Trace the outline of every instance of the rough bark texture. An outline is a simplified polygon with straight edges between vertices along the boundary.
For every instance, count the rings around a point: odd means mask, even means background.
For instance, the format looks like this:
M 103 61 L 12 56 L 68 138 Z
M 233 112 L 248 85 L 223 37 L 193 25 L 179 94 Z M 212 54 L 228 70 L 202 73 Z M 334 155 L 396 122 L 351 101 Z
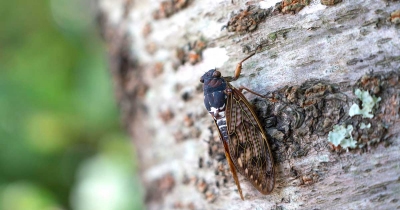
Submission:
M 399 99 L 400 95 L 400 60 L 399 1 L 369 0 L 321 1 L 332 6 L 324 6 L 318 1 L 287 0 L 274 6 L 262 9 L 267 2 L 256 1 L 173 0 L 167 2 L 155 1 L 99 0 L 99 22 L 109 50 L 110 66 L 123 118 L 139 156 L 141 178 L 146 191 L 145 202 L 149 209 L 400 209 Z M 257 54 L 244 63 L 241 78 L 232 84 L 237 86 L 243 85 L 267 97 L 263 98 L 245 93 L 252 103 L 267 133 L 269 143 L 272 147 L 276 170 L 276 187 L 271 195 L 261 195 L 243 176 L 239 177 L 246 201 L 240 199 L 225 159 L 223 148 L 211 118 L 203 106 L 202 86 L 198 80 L 205 71 L 217 66 L 224 76 L 232 76 L 237 62 L 260 46 Z M 364 118 L 359 115 L 349 117 L 349 109 L 354 104 L 361 106 L 361 101 L 353 94 L 357 88 L 382 99 L 372 110 L 373 118 Z M 353 149 L 337 147 L 328 142 L 328 134 L 335 125 L 353 126 L 352 136 L 357 143 L 357 147 Z M 361 130 L 361 124 L 371 126 Z

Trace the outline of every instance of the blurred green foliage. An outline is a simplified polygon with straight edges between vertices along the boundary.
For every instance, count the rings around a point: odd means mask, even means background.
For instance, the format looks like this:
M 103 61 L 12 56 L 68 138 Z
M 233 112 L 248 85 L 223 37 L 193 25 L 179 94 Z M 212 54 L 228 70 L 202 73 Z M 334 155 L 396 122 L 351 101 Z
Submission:
M 105 51 L 96 31 L 94 19 L 95 15 L 90 9 L 90 1 L 66 0 L 46 0 L 30 1 L 17 0 L 13 1 L 0 1 L 0 139 L 0 210 L 86 209 L 90 210 L 90 202 L 95 203 L 104 196 L 112 196 L 123 195 L 132 201 L 114 201 L 119 204 L 108 207 L 113 210 L 124 209 L 142 209 L 140 188 L 136 180 L 132 161 L 134 157 L 129 140 L 120 127 L 110 76 L 107 70 Z M 98 190 L 102 190 L 101 186 L 107 186 L 108 179 L 124 183 L 124 188 L 113 190 L 123 190 L 111 195 L 92 195 L 82 186 L 94 179 L 92 183 L 98 183 Z M 114 171 L 107 178 L 96 178 L 96 174 L 104 174 L 107 168 Z M 85 201 L 73 198 L 86 197 Z

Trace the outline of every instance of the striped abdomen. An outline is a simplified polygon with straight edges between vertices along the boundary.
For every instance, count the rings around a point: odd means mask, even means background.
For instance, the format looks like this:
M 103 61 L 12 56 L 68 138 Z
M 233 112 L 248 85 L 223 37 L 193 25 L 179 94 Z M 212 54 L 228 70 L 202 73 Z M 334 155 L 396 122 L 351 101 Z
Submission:
M 209 112 L 213 117 L 216 122 L 217 125 L 220 131 L 222 137 L 224 141 L 229 142 L 229 139 L 228 135 L 226 119 L 225 114 L 225 106 L 223 110 L 224 111 L 220 111 L 216 113 L 211 111 Z

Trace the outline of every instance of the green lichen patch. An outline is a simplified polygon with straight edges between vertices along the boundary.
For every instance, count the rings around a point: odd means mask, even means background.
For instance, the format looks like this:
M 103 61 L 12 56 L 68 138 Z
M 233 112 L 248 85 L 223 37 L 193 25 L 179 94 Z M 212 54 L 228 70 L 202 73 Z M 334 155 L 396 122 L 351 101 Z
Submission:
M 357 89 L 355 90 L 355 94 L 362 102 L 362 108 L 359 107 L 358 104 L 354 104 L 350 107 L 349 112 L 349 116 L 362 115 L 363 118 L 371 118 L 375 115 L 372 114 L 372 110 L 374 107 L 374 106 L 378 104 L 381 99 L 380 97 L 371 96 L 368 91 L 363 91 L 359 89 Z
M 340 146 L 344 149 L 352 148 L 356 148 L 356 143 L 357 143 L 353 138 L 351 134 L 352 130 L 353 132 L 353 127 L 352 125 L 348 125 L 347 128 L 343 125 L 336 125 L 332 128 L 334 129 L 328 134 L 328 141 L 334 145 L 336 147 Z

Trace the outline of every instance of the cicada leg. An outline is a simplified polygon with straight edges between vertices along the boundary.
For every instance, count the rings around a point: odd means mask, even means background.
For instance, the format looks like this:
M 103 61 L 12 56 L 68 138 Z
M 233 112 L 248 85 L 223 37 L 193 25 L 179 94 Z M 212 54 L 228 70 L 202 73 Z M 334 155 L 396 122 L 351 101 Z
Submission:
M 236 67 L 234 77 L 233 76 L 232 81 L 234 81 L 238 79 L 240 75 L 242 68 L 242 63 L 248 59 L 253 56 L 257 53 L 257 50 L 261 49 L 262 46 L 260 45 L 256 48 L 255 52 L 254 52 L 239 62 Z
M 244 90 L 245 90 L 253 94 L 263 98 L 267 98 L 266 97 L 254 91 L 243 86 L 241 86 L 237 89 L 241 92 Z

